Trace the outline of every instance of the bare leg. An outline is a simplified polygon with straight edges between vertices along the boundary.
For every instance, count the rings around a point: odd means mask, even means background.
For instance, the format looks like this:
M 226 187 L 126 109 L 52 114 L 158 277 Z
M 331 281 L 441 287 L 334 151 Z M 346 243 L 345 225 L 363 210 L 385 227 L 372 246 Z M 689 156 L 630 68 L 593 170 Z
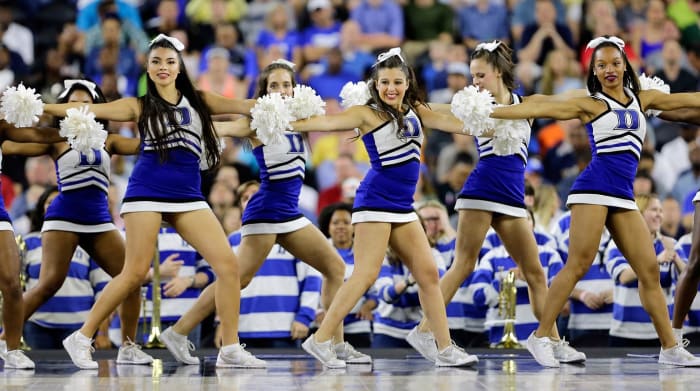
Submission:
M 576 204 L 571 207 L 572 215 L 571 219 L 569 257 L 566 264 L 553 279 L 547 292 L 545 303 L 539 319 L 540 323 L 534 334 L 538 337 L 546 336 L 556 338 L 552 333 L 558 315 L 565 304 L 575 285 L 589 269 L 596 255 L 607 216 L 607 207 L 598 205 Z
M 547 283 L 545 274 L 539 259 L 539 253 L 530 222 L 525 218 L 518 218 L 507 216 L 503 216 L 494 220 L 494 227 L 502 241 L 507 251 L 514 260 L 523 274 L 527 283 L 529 296 L 535 317 L 539 319 L 545 307 L 545 301 L 547 294 Z M 555 323 L 551 331 L 552 338 L 559 340 L 559 334 Z
M 320 231 L 314 225 L 309 225 L 301 229 L 287 234 L 279 235 L 278 240 L 281 245 L 297 258 L 303 261 L 317 270 L 324 276 L 324 282 L 322 286 L 321 301 L 323 308 L 329 308 L 333 299 L 343 283 L 345 271 L 345 264 L 339 254 L 330 244 Z M 333 337 L 336 344 L 344 341 L 343 330 L 343 323 L 341 322 L 336 328 Z
M 692 303 L 697 293 L 700 282 L 700 203 L 695 202 L 695 207 L 694 222 L 692 236 L 692 243 L 689 256 L 689 263 L 686 269 L 682 273 L 677 283 L 674 302 L 673 328 L 681 329 L 683 326 L 683 322 L 689 311 Z
M 87 237 L 85 240 L 81 240 L 81 245 L 105 271 L 113 277 L 118 275 L 124 267 L 125 255 L 125 248 L 124 241 L 120 233 L 116 230 L 112 230 Z M 141 303 L 140 290 L 140 286 L 130 292 L 119 307 L 119 313 L 121 325 L 122 341 L 130 340 L 135 342 Z
M 86 321 L 79 331 L 83 335 L 92 338 L 99 326 L 121 303 L 131 293 L 140 286 L 148 271 L 155 251 L 158 233 L 161 223 L 161 214 L 154 212 L 134 212 L 123 215 L 126 228 L 126 250 L 125 263 L 122 272 L 109 282 L 89 313 Z
M 3 319 L 8 351 L 19 349 L 24 319 L 23 315 L 22 294 L 19 277 L 20 267 L 20 263 L 17 245 L 12 231 L 3 229 L 0 233 L 0 290 L 3 296 Z
M 451 266 L 441 278 L 439 283 L 445 306 L 450 302 L 463 282 L 474 270 L 484 239 L 492 221 L 492 214 L 488 212 L 476 210 L 465 210 L 463 209 L 459 211 L 458 231 L 457 235 L 454 260 Z M 420 332 L 425 332 L 430 331 L 425 317 L 418 326 Z
M 217 276 L 218 282 L 215 286 L 215 302 L 217 313 L 221 321 L 223 346 L 238 344 L 238 324 L 240 308 L 240 281 L 238 259 L 231 249 L 223 229 L 211 209 L 203 209 L 194 211 L 174 214 L 168 216 L 168 220 L 182 237 L 186 241 L 202 255 L 212 267 Z
M 52 297 L 53 297 L 63 284 L 69 271 L 71 261 L 77 247 L 79 240 L 79 236 L 75 233 L 63 231 L 48 231 L 41 234 L 42 242 L 42 256 L 38 283 L 23 295 L 24 305 L 24 319 L 25 321 L 43 304 Z
M 387 223 L 371 223 L 359 223 L 355 225 L 355 243 L 354 247 L 355 265 L 351 276 L 339 289 L 326 314 L 322 323 L 314 336 L 317 342 L 325 342 L 331 339 L 337 329 L 343 322 L 344 318 L 352 309 L 357 302 L 375 281 L 378 275 L 384 258 L 392 227 Z
M 666 301 L 660 283 L 659 267 L 648 228 L 641 214 L 637 211 L 621 211 L 611 214 L 608 226 L 613 239 L 624 256 L 628 261 L 633 270 L 637 274 L 640 299 L 645 310 L 649 315 L 659 337 L 662 347 L 666 349 L 676 345 L 676 341 L 672 331 Z
M 444 350 L 452 344 L 447 320 L 445 303 L 440 288 L 438 270 L 425 233 L 418 220 L 410 223 L 395 225 L 392 231 L 390 239 L 390 245 L 402 261 L 409 269 L 416 280 L 422 309 L 432 331 L 440 351 Z

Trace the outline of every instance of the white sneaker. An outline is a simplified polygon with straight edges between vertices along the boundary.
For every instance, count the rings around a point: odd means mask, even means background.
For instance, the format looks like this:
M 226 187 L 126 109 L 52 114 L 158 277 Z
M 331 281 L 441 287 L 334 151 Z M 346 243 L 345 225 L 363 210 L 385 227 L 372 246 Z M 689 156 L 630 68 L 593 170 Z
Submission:
M 236 344 L 223 347 L 219 350 L 219 352 L 216 363 L 216 367 L 231 367 L 254 368 L 266 368 L 267 364 L 264 360 L 260 360 L 244 349 L 246 345 L 240 344 Z
M 344 361 L 348 364 L 371 364 L 372 360 L 371 356 L 360 352 L 355 349 L 351 344 L 347 342 L 343 342 L 335 345 L 334 350 L 338 359 Z
M 545 367 L 554 367 L 552 368 L 560 367 L 559 361 L 554 357 L 554 343 L 547 337 L 543 337 L 539 338 L 535 336 L 535 332 L 533 331 L 527 340 L 526 345 L 528 350 L 539 364 Z
M 451 367 L 470 366 L 476 364 L 479 358 L 475 355 L 471 355 L 467 353 L 453 342 L 452 342 L 450 346 L 438 353 L 435 363 L 435 367 Z
M 557 342 L 553 342 L 553 349 L 554 357 L 561 363 L 580 363 L 585 361 L 586 357 L 585 353 L 578 351 L 569 345 L 568 341 L 563 338 Z
M 189 351 L 195 351 L 195 347 L 192 342 L 187 339 L 187 336 L 181 335 L 175 332 L 170 326 L 160 334 L 160 340 L 164 343 L 166 347 L 178 362 L 189 365 L 199 365 L 200 361 L 198 357 L 192 356 Z
M 147 365 L 153 363 L 153 357 L 149 355 L 141 350 L 141 346 L 132 342 L 131 340 L 126 340 L 119 349 L 117 359 L 117 364 L 126 364 Z
M 326 368 L 333 369 L 346 368 L 346 363 L 338 358 L 336 352 L 333 347 L 331 340 L 320 343 L 315 341 L 315 335 L 311 334 L 302 344 L 302 348 L 311 355 L 321 362 Z
M 683 339 L 678 342 L 674 347 L 667 349 L 661 349 L 658 362 L 661 364 L 689 367 L 695 367 L 700 366 L 700 357 L 696 357 L 685 349 L 689 345 L 689 340 Z
M 4 361 L 5 359 L 6 361 L 7 353 L 7 344 L 5 340 L 0 340 L 0 359 Z
M 98 363 L 92 359 L 92 352 L 94 352 L 94 348 L 92 346 L 92 340 L 80 334 L 79 330 L 77 330 L 63 340 L 63 346 L 68 353 L 71 359 L 76 366 L 82 369 L 98 369 Z
M 19 350 L 14 350 L 7 352 L 7 353 L 4 359 L 4 368 L 9 369 L 34 369 L 35 365 L 33 361 L 26 356 L 23 351 Z
M 436 362 L 438 354 L 437 344 L 433 335 L 432 332 L 420 332 L 417 325 L 409 333 L 406 338 L 407 342 L 425 358 L 430 361 Z

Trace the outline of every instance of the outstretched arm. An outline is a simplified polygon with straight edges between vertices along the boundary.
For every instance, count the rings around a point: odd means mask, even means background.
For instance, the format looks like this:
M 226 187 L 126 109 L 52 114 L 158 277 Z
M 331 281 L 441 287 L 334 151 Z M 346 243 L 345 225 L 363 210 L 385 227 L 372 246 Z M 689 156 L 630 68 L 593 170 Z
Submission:
M 123 98 L 112 102 L 97 104 L 74 103 L 56 104 L 48 104 L 44 105 L 44 111 L 49 114 L 61 117 L 66 117 L 66 111 L 71 108 L 79 108 L 87 105 L 89 111 L 95 114 L 95 117 L 101 119 L 125 122 L 128 121 L 133 121 L 137 119 L 140 112 L 140 109 L 136 98 Z
M 464 123 L 450 113 L 446 113 L 443 111 L 434 111 L 424 105 L 417 106 L 418 113 L 422 121 L 427 127 L 441 130 L 452 133 L 465 134 L 470 134 L 464 130 Z
M 660 118 L 667 121 L 679 122 L 683 122 L 691 124 L 700 126 L 700 108 L 687 108 L 677 110 L 665 111 L 661 112 L 658 116 Z
M 553 118 L 559 120 L 564 120 L 584 117 L 597 110 L 597 103 L 591 99 L 587 98 L 577 98 L 560 101 L 562 100 L 553 99 L 545 104 L 541 101 L 535 100 L 528 100 L 516 105 L 504 106 L 496 107 L 491 115 L 492 118 L 509 119 Z M 603 107 L 599 107 L 600 111 L 602 111 Z
M 51 144 L 37 143 L 20 143 L 12 141 L 7 140 L 2 143 L 2 154 L 7 155 L 39 156 L 49 154 L 51 150 L 52 146 Z
M 137 138 L 127 137 L 117 134 L 109 134 L 105 142 L 105 149 L 112 154 L 125 155 L 133 155 L 138 154 L 141 140 Z
M 644 110 L 653 109 L 664 111 L 676 110 L 685 108 L 694 109 L 700 109 L 700 93 L 676 93 L 668 94 L 655 90 L 654 89 L 641 91 L 639 95 Z
M 65 141 L 65 138 L 59 135 L 58 129 L 47 127 L 36 127 L 16 128 L 11 124 L 3 120 L 4 121 L 0 121 L 0 129 L 4 135 L 4 139 L 19 142 L 23 142 L 44 143 L 48 144 Z
M 322 131 L 342 131 L 350 129 L 358 128 L 363 134 L 370 129 L 371 116 L 375 116 L 367 106 L 354 106 L 338 114 L 316 116 L 303 120 L 292 122 L 293 130 L 299 132 Z
M 250 128 L 250 118 L 244 117 L 234 121 L 215 121 L 214 124 L 215 129 L 219 137 L 235 137 L 242 138 L 250 136 L 254 134 Z
M 235 99 L 227 98 L 221 95 L 209 92 L 202 92 L 204 100 L 212 115 L 223 114 L 235 114 L 250 115 L 250 111 L 254 106 L 257 100 L 253 99 Z

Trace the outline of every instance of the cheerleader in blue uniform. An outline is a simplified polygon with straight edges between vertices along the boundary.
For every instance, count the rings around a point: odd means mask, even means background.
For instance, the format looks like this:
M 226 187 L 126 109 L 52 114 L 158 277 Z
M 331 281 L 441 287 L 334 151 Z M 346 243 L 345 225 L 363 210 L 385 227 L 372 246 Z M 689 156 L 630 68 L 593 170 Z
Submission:
M 700 93 L 666 94 L 653 89 L 641 91 L 639 81 L 624 52 L 624 41 L 616 37 L 595 38 L 588 44 L 594 51 L 587 77 L 587 86 L 590 96 L 549 102 L 545 104 L 530 102 L 494 109 L 494 118 L 519 119 L 546 117 L 561 120 L 578 118 L 585 124 L 592 145 L 593 159 L 572 186 L 567 203 L 571 210 L 570 245 L 567 263 L 551 283 L 538 329 L 528 339 L 528 348 L 540 364 L 547 366 L 558 366 L 549 337 L 556 318 L 575 285 L 589 269 L 597 251 L 603 229 L 607 227 L 613 239 L 638 276 L 640 298 L 651 318 L 662 345 L 658 363 L 685 366 L 700 366 L 700 359 L 690 354 L 673 334 L 663 293 L 659 283 L 659 268 L 646 225 L 634 201 L 632 185 L 646 131 L 645 110 L 652 109 L 665 111 L 685 108 L 700 107 Z
M 49 144 L 34 144 L 6 142 L 2 145 L 5 154 L 20 154 L 34 156 L 48 154 L 55 162 L 60 193 L 51 203 L 46 212 L 41 230 L 42 255 L 41 270 L 38 282 L 23 295 L 25 321 L 60 289 L 69 271 L 70 264 L 77 247 L 81 246 L 100 267 L 113 277 L 122 270 L 124 263 L 124 242 L 122 236 L 112 222 L 107 199 L 109 183 L 111 154 L 133 155 L 138 152 L 140 140 L 109 134 L 106 140 L 104 149 L 83 153 L 72 149 L 66 141 Z M 120 317 L 123 321 L 122 334 L 123 343 L 118 355 L 117 364 L 150 364 L 153 358 L 143 352 L 134 343 L 140 306 L 140 289 L 136 289 L 125 299 L 120 308 Z M 65 89 L 59 96 L 59 102 L 102 103 L 107 102 L 99 87 L 89 80 L 65 80 L 64 85 Z
M 260 168 L 260 188 L 247 204 L 242 216 L 241 241 L 237 249 L 240 266 L 241 289 L 248 285 L 262 265 L 273 246 L 278 243 L 296 258 L 308 264 L 323 274 L 322 305 L 327 308 L 343 281 L 345 265 L 341 257 L 324 238 L 323 234 L 299 211 L 299 197 L 304 178 L 308 147 L 302 135 L 296 132 L 284 132 L 286 143 L 264 145 L 254 134 L 246 117 L 235 122 L 217 123 L 218 135 L 245 138 L 250 141 L 253 153 Z M 171 328 L 164 331 L 163 338 L 165 344 L 178 361 L 189 364 L 197 364 L 200 360 L 191 356 L 187 348 L 188 344 L 185 336 L 213 310 L 213 286 L 218 285 L 218 281 L 205 289 L 194 306 Z M 279 60 L 270 64 L 262 71 L 258 80 L 257 97 L 279 92 L 282 96 L 291 96 L 296 83 L 292 63 Z M 343 339 L 342 323 L 334 332 L 335 352 L 350 363 L 371 363 L 370 357 L 357 351 Z
M 230 248 L 220 224 L 205 201 L 200 189 L 201 178 L 200 169 L 215 166 L 219 163 L 219 145 L 210 115 L 215 114 L 236 113 L 243 114 L 249 112 L 253 102 L 228 99 L 214 94 L 196 91 L 187 74 L 180 53 L 185 46 L 178 40 L 161 34 L 151 42 L 147 55 L 147 94 L 140 98 L 125 98 L 109 103 L 87 105 L 97 118 L 120 121 L 137 121 L 141 140 L 138 158 L 129 181 L 121 210 L 126 227 L 126 247 L 125 264 L 122 272 L 109 283 L 93 307 L 83 327 L 64 340 L 64 346 L 77 366 L 84 369 L 96 369 L 98 364 L 91 357 L 91 339 L 100 325 L 129 294 L 140 285 L 149 270 L 162 220 L 166 221 L 209 262 L 217 275 L 216 304 L 223 331 L 223 343 L 216 366 L 265 367 L 265 362 L 254 357 L 238 343 L 237 326 L 240 292 L 237 260 Z M 45 104 L 45 112 L 64 117 L 67 109 L 82 106 L 77 104 Z
M 358 128 L 371 160 L 371 168 L 359 186 L 354 203 L 352 221 L 355 227 L 355 266 L 351 276 L 338 291 L 317 332 L 309 337 L 301 346 L 327 367 L 344 366 L 343 362 L 337 358 L 331 341 L 335 331 L 352 308 L 375 281 L 379 273 L 386 249 L 389 244 L 416 279 L 424 313 L 435 335 L 437 346 L 433 343 L 430 356 L 437 366 L 453 366 L 472 365 L 478 361 L 476 356 L 470 355 L 451 343 L 444 302 L 438 284 L 438 274 L 427 238 L 412 205 L 420 168 L 420 155 L 423 138 L 423 125 L 454 132 L 462 132 L 463 123 L 454 117 L 431 111 L 420 96 L 413 71 L 403 60 L 397 47 L 381 54 L 373 67 L 369 88 L 371 96 L 367 104 L 352 107 L 340 114 L 316 117 L 292 123 L 295 131 L 329 131 Z
M 22 291 L 19 280 L 20 266 L 18 250 L 10 217 L 5 207 L 4 200 L 0 194 L 0 291 L 3 297 L 2 314 L 4 331 L 6 338 L 6 345 L 0 348 L 0 357 L 4 362 L 4 368 L 23 369 L 33 369 L 35 365 L 19 348 L 24 320 L 22 301 Z M 56 129 L 15 128 L 2 119 L 0 123 L 0 143 L 8 141 L 43 143 L 51 143 L 63 140 Z M 2 155 L 0 151 L 0 166 L 2 161 Z
M 539 260 L 537 243 L 527 217 L 525 202 L 525 168 L 529 138 L 524 140 L 517 153 L 503 156 L 497 155 L 494 150 L 492 137 L 476 137 L 480 159 L 466 181 L 458 197 L 455 207 L 459 214 L 458 229 L 454 261 L 439 283 L 447 306 L 465 280 L 473 272 L 489 228 L 493 228 L 526 280 L 535 317 L 541 314 L 547 290 L 547 280 Z M 478 45 L 473 55 L 470 67 L 475 85 L 490 92 L 498 104 L 509 105 L 520 103 L 524 99 L 513 93 L 515 86 L 512 51 L 505 43 L 494 41 Z M 556 359 L 560 362 L 580 362 L 586 359 L 585 354 L 578 352 L 560 339 L 555 326 L 552 332 Z M 406 338 L 415 346 L 425 343 L 432 338 L 426 325 L 423 321 Z M 534 100 L 540 97 L 530 97 Z

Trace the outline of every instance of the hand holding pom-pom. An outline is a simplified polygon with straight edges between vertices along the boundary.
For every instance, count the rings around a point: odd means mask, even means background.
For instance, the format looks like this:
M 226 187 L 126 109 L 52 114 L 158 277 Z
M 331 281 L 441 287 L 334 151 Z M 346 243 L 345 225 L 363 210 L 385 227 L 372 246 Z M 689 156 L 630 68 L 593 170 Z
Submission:
M 256 130 L 256 137 L 264 144 L 268 145 L 281 143 L 285 141 L 284 130 L 292 130 L 291 122 L 295 120 L 295 118 L 290 111 L 288 106 L 285 103 L 285 99 L 278 93 L 273 93 L 259 98 L 251 111 L 252 119 L 250 123 L 251 129 Z
M 640 86 L 641 90 L 648 90 L 653 89 L 668 94 L 670 93 L 670 86 L 663 80 L 656 76 L 650 78 L 643 73 L 639 76 Z M 657 116 L 663 111 L 659 110 L 655 110 L 649 109 L 645 112 L 647 116 Z
M 369 88 L 366 82 L 362 81 L 356 83 L 350 82 L 346 83 L 342 88 L 340 94 L 341 100 L 341 106 L 345 109 L 353 106 L 362 105 L 366 104 L 371 97 L 370 93 Z
M 66 117 L 60 121 L 60 127 L 59 134 L 67 139 L 72 148 L 80 152 L 86 152 L 95 149 L 103 149 L 107 135 L 107 131 L 105 131 L 103 125 L 95 120 L 95 114 L 89 111 L 88 106 L 83 106 L 79 108 L 71 108 L 66 111 Z
M 8 87 L 2 94 L 0 98 L 0 114 L 8 122 L 17 127 L 28 127 L 33 125 L 43 113 L 43 104 L 40 99 L 40 95 L 35 93 L 34 88 L 27 88 L 22 84 L 16 87 Z
M 325 114 L 325 102 L 316 92 L 313 88 L 303 85 L 296 85 L 293 90 L 293 97 L 285 99 L 291 114 L 298 120 L 305 119 L 317 115 L 321 115 Z
M 454 115 L 464 123 L 464 132 L 478 137 L 486 131 L 494 127 L 494 120 L 490 118 L 495 100 L 488 90 L 480 90 L 474 86 L 468 86 L 454 95 L 451 104 L 451 110 Z

